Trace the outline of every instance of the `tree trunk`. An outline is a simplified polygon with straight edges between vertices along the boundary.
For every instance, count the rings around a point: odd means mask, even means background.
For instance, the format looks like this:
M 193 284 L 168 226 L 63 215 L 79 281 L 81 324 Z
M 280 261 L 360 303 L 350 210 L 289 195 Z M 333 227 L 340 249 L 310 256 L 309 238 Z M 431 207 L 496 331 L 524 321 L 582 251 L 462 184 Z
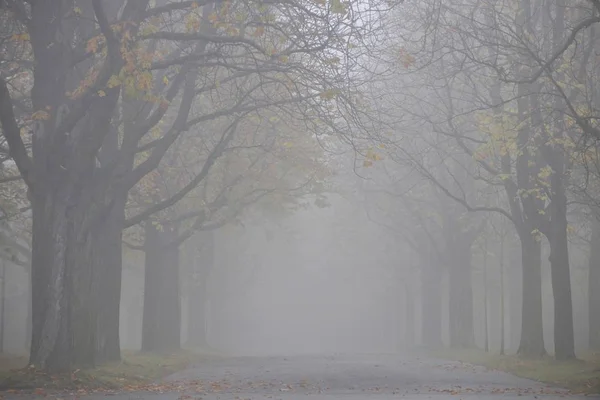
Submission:
M 31 343 L 32 331 L 32 299 L 31 280 L 31 276 L 30 272 L 27 281 L 27 292 L 26 296 L 27 302 L 27 312 L 25 340 L 27 353 L 29 352 Z
M 77 232 L 79 224 L 73 210 L 68 207 L 70 203 L 69 192 L 62 184 L 52 185 L 52 179 L 48 184 L 48 190 L 38 192 L 33 199 L 32 204 L 33 219 L 32 254 L 32 337 L 30 359 L 30 364 L 51 371 L 68 371 L 73 363 L 84 364 L 93 364 L 92 356 L 89 352 L 91 340 L 90 323 L 93 318 L 89 300 L 91 277 L 88 266 L 90 261 L 86 237 Z
M 206 285 L 202 282 L 194 282 L 191 286 L 189 295 L 188 318 L 188 346 L 194 348 L 201 348 L 207 346 L 206 323 L 206 294 L 205 290 Z
M 6 268 L 4 260 L 0 260 L 1 267 L 0 274 L 1 286 L 0 309 L 0 353 L 4 353 L 4 345 L 5 323 L 5 307 L 6 293 L 5 295 L 6 287 Z
M 591 350 L 600 350 L 600 225 L 599 214 L 594 213 L 592 223 L 592 232 L 590 244 L 589 269 L 588 292 L 589 333 L 589 346 Z
M 405 332 L 405 341 L 407 346 L 413 346 L 415 342 L 415 337 L 414 312 L 414 306 L 411 287 L 412 282 L 408 282 L 410 283 L 405 284 L 405 296 L 406 304 L 405 302 L 406 309 Z
M 484 299 L 483 303 L 484 311 L 484 348 L 485 352 L 489 352 L 489 328 L 488 305 L 488 289 L 487 266 L 487 251 L 488 253 L 487 244 L 487 239 L 485 242 L 483 257 L 483 283 Z
M 213 232 L 206 232 L 196 235 L 198 242 L 191 253 L 190 257 L 193 261 L 192 278 L 190 286 L 188 313 L 188 341 L 187 345 L 191 347 L 200 347 L 207 346 L 206 310 L 207 302 L 207 280 L 212 269 L 214 261 L 214 242 L 215 240 Z
M 438 348 L 442 347 L 442 303 L 441 299 L 442 287 L 442 276 L 439 268 L 436 268 L 429 260 L 422 265 L 421 274 L 422 286 L 421 291 L 422 301 L 421 299 L 422 311 L 421 323 L 422 327 L 422 337 L 423 345 L 430 348 Z
M 470 243 L 464 243 L 454 243 L 458 246 L 450 250 L 451 263 L 449 273 L 449 298 L 450 346 L 456 348 L 470 348 L 474 346 L 473 306 L 472 281 L 471 272 L 471 256 Z
M 94 273 L 93 268 L 93 245 L 92 224 L 88 221 L 95 215 L 91 205 L 91 190 L 82 190 L 78 195 L 78 204 L 68 213 L 67 218 L 70 226 L 66 251 L 67 273 L 67 290 L 70 324 L 72 331 L 71 337 L 72 343 L 72 366 L 82 366 L 86 367 L 95 365 L 94 355 L 95 337 L 95 324 L 97 312 L 93 294 Z
M 520 235 L 522 259 L 522 315 L 521 336 L 518 354 L 528 357 L 541 357 L 546 354 L 543 335 L 542 306 L 541 269 L 541 244 L 529 233 L 533 230 L 529 230 Z
M 566 360 L 575 358 L 574 343 L 573 313 L 570 271 L 568 253 L 567 222 L 566 212 L 567 200 L 563 185 L 563 177 L 561 173 L 554 173 L 551 179 L 552 189 L 552 198 L 550 208 L 551 213 L 550 236 L 550 254 L 551 274 L 554 303 L 554 336 L 555 358 L 559 360 Z
M 155 352 L 165 352 L 180 349 L 180 328 L 181 324 L 179 286 L 179 248 L 169 244 L 176 239 L 176 231 L 168 227 L 162 227 L 158 229 L 149 220 L 145 225 L 145 273 L 144 304 L 142 334 L 142 351 Z
M 43 118 L 36 119 L 33 124 L 31 168 L 24 168 L 28 164 L 21 157 L 17 163 L 29 186 L 33 220 L 31 280 L 32 304 L 32 326 L 30 364 L 48 371 L 65 371 L 76 365 L 80 366 L 93 365 L 96 354 L 97 324 L 97 306 L 105 305 L 96 301 L 94 280 L 111 280 L 112 274 L 103 268 L 99 270 L 95 265 L 97 261 L 110 257 L 110 253 L 101 254 L 102 245 L 116 237 L 95 234 L 104 227 L 98 213 L 104 204 L 95 205 L 93 191 L 104 177 L 97 174 L 95 150 L 107 133 L 119 96 L 119 88 L 106 89 L 106 95 L 83 108 L 84 113 L 80 116 L 71 109 L 74 105 L 65 95 L 80 84 L 80 75 L 73 70 L 72 45 L 77 36 L 84 37 L 96 28 L 86 22 L 93 11 L 90 2 L 81 2 L 82 10 L 86 15 L 81 24 L 75 21 L 65 23 L 65 16 L 73 7 L 66 2 L 57 0 L 31 2 L 30 41 L 35 59 L 34 82 L 31 92 L 33 110 L 44 114 Z M 121 2 L 106 2 L 109 21 L 119 11 Z M 123 61 L 115 57 L 110 67 L 118 72 Z M 118 302 L 118 298 L 103 298 L 105 302 Z M 75 116 L 72 124 L 66 122 L 65 118 Z
M 95 359 L 96 363 L 103 363 L 111 361 L 117 361 L 121 359 L 119 330 L 120 322 L 120 309 L 122 274 L 122 229 L 124 217 L 124 209 L 115 204 L 104 222 L 102 228 L 95 232 L 93 267 L 94 271 L 94 300 L 97 311 L 96 324 Z
M 499 263 L 500 271 L 500 355 L 505 355 L 505 334 L 506 336 L 505 327 L 505 291 L 504 278 L 505 274 L 504 269 L 504 245 L 505 237 L 503 230 L 500 237 Z

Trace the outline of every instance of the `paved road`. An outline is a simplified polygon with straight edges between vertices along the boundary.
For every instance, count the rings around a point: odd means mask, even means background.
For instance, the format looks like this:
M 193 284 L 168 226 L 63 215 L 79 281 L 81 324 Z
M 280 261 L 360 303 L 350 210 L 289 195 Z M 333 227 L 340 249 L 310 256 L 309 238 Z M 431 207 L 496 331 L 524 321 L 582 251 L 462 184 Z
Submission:
M 433 399 L 438 400 L 461 399 L 532 399 L 549 400 L 567 397 L 572 398 L 566 391 L 479 367 L 415 356 L 381 355 L 334 355 L 330 356 L 258 357 L 223 358 L 210 361 L 173 375 L 152 387 L 150 392 L 125 393 L 112 395 L 95 395 L 84 398 L 88 400 L 134 400 L 138 399 L 165 400 L 256 400 L 260 399 L 281 400 L 344 400 Z

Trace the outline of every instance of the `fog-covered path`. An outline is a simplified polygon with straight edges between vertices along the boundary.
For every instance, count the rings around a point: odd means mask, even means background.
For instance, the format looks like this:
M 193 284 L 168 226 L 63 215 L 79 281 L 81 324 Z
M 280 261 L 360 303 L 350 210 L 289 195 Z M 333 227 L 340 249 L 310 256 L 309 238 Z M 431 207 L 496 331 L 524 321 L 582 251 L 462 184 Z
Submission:
M 480 367 L 416 356 L 380 355 L 321 355 L 314 356 L 222 358 L 207 362 L 171 376 L 154 388 L 154 393 L 125 393 L 107 397 L 100 395 L 88 397 L 89 400 L 109 399 L 116 400 L 142 399 L 171 400 L 179 399 L 228 400 L 270 399 L 293 400 L 300 399 L 319 400 L 370 399 L 385 400 L 394 398 L 415 399 L 547 399 L 574 397 L 562 390 L 519 378 L 498 371 L 488 371 Z

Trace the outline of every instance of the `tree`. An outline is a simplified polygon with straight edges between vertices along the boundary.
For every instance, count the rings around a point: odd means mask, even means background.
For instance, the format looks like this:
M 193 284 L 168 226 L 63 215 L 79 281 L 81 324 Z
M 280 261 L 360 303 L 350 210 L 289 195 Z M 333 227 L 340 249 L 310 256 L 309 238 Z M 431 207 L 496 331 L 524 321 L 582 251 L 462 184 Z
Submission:
M 0 81 L 0 122 L 12 156 L 29 191 L 33 218 L 32 244 L 33 332 L 30 361 L 33 365 L 49 370 L 67 370 L 73 365 L 83 365 L 119 358 L 118 319 L 121 260 L 121 232 L 124 226 L 142 221 L 177 202 L 202 180 L 222 151 L 217 147 L 203 169 L 183 190 L 124 221 L 129 190 L 158 165 L 176 139 L 204 122 L 273 105 L 285 113 L 307 116 L 309 122 L 318 116 L 332 131 L 340 131 L 332 118 L 332 103 L 352 111 L 352 89 L 345 84 L 360 52 L 349 48 L 346 43 L 357 43 L 377 27 L 360 23 L 363 11 L 353 3 L 343 4 L 334 2 L 309 6 L 287 1 L 261 6 L 250 1 L 237 4 L 187 1 L 173 2 L 79 0 L 70 2 L 53 0 L 40 2 L 11 1 L 3 3 L 25 33 L 15 38 L 31 49 L 18 61 L 29 66 L 32 111 L 27 116 L 32 122 L 32 150 L 29 154 L 14 106 L 18 101 L 17 90 L 9 77 Z M 244 96 L 234 96 L 238 103 L 224 101 L 198 114 L 190 111 L 202 105 L 201 96 L 216 95 L 235 87 Z M 261 95 L 269 88 L 279 87 L 282 95 L 273 99 Z M 260 84 L 244 86 L 246 76 L 257 76 Z M 161 137 L 147 141 L 157 129 Z M 334 62 L 331 54 L 340 54 Z
M 213 230 L 236 220 L 249 207 L 256 207 L 258 203 L 268 201 L 272 215 L 274 208 L 288 208 L 296 204 L 304 194 L 320 194 L 326 171 L 321 164 L 323 160 L 322 149 L 312 135 L 299 129 L 289 122 L 285 124 L 273 114 L 268 119 L 236 118 L 222 128 L 225 133 L 215 135 L 215 143 L 222 143 L 222 136 L 232 133 L 220 159 L 214 165 L 201 186 L 192 191 L 175 206 L 166 209 L 144 222 L 143 245 L 131 246 L 144 251 L 145 259 L 144 313 L 142 335 L 142 351 L 169 351 L 179 348 L 180 329 L 179 278 L 180 274 L 179 255 L 181 245 L 194 236 L 196 232 Z M 129 208 L 145 208 L 144 203 L 152 203 L 154 197 L 178 192 L 187 182 L 186 175 L 195 175 L 204 166 L 196 144 L 189 140 L 168 155 L 166 165 L 159 167 L 152 176 L 147 176 L 138 194 L 140 198 Z M 199 270 L 203 276 L 210 270 L 210 265 Z M 194 288 L 201 290 L 205 282 L 201 282 Z M 211 130 L 218 132 L 219 125 L 215 123 Z M 262 115 L 266 117 L 269 110 L 263 110 Z M 195 296 L 202 300 L 203 292 Z M 196 262 L 193 255 L 188 262 Z
M 395 84 L 387 97 L 378 96 L 377 101 L 385 111 L 394 106 L 419 121 L 428 121 L 431 134 L 414 131 L 411 120 L 391 117 L 390 123 L 416 135 L 410 140 L 422 143 L 407 151 L 405 139 L 396 146 L 397 158 L 404 163 L 411 162 L 446 195 L 473 212 L 498 212 L 513 222 L 521 241 L 523 265 L 523 309 L 520 354 L 536 356 L 544 354 L 541 312 L 541 235 L 547 238 L 550 247 L 555 307 L 555 354 L 558 359 L 574 358 L 571 289 L 568 264 L 567 213 L 569 178 L 573 168 L 574 138 L 585 132 L 584 124 L 572 110 L 585 109 L 586 100 L 579 83 L 586 79 L 589 45 L 582 50 L 581 64 L 574 61 L 579 50 L 569 46 L 582 31 L 596 22 L 592 3 L 573 8 L 561 2 L 538 2 L 522 1 L 518 5 L 500 2 L 473 1 L 471 6 L 447 4 L 433 0 L 407 10 L 411 20 L 419 25 L 416 35 L 427 34 L 415 43 L 415 33 L 405 24 L 396 29 L 402 34 L 401 43 L 393 43 L 392 63 L 399 66 Z M 471 177 L 491 189 L 498 186 L 503 188 L 507 196 L 506 202 L 490 207 L 469 199 L 416 155 L 431 149 L 438 149 L 443 158 L 457 159 L 456 150 L 473 159 L 474 164 L 463 158 L 460 162 Z M 455 145 L 448 145 L 449 137 Z M 474 11 L 466 12 L 472 6 Z

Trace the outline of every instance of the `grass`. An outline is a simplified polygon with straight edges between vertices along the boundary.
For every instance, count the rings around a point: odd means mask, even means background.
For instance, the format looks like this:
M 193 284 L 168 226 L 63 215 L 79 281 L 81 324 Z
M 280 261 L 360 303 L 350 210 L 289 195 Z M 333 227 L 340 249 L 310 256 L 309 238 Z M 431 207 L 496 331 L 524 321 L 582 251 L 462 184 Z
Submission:
M 16 355 L 12 354 L 0 353 L 0 380 L 4 379 L 10 372 L 11 370 L 20 369 L 26 367 L 28 360 L 26 356 L 22 355 Z
M 89 369 L 76 370 L 66 374 L 50 375 L 38 370 L 27 367 L 27 361 L 25 357 L 10 356 L 0 357 L 0 390 L 6 390 L 10 392 L 33 390 L 35 394 L 44 394 L 48 391 L 71 390 L 82 394 L 95 391 L 138 390 L 166 376 L 183 369 L 194 363 L 217 356 L 214 352 L 182 351 L 170 354 L 154 354 L 123 351 L 121 362 L 115 362 Z
M 600 354 L 588 354 L 577 360 L 560 362 L 548 357 L 540 359 L 526 359 L 513 355 L 500 355 L 488 353 L 481 350 L 445 350 L 435 353 L 435 356 L 456 361 L 464 362 L 506 372 L 521 377 L 568 389 L 575 393 L 590 394 L 600 394 Z

